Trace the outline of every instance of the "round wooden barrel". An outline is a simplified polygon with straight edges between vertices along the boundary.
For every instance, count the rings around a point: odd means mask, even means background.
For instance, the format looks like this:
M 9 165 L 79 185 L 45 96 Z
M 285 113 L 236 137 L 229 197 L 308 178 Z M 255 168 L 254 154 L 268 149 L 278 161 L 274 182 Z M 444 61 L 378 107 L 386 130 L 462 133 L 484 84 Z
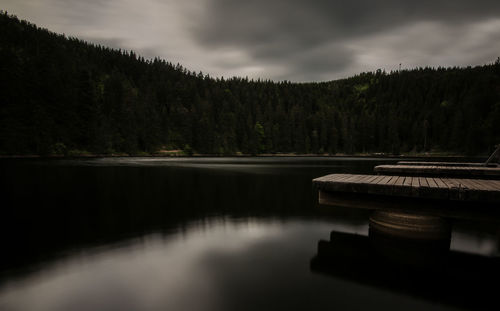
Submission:
M 435 216 L 411 214 L 402 212 L 384 211 L 379 211 L 377 210 L 372 213 L 370 217 L 370 230 L 387 235 L 404 238 L 416 239 L 433 240 L 450 239 L 451 235 L 451 227 L 447 219 Z

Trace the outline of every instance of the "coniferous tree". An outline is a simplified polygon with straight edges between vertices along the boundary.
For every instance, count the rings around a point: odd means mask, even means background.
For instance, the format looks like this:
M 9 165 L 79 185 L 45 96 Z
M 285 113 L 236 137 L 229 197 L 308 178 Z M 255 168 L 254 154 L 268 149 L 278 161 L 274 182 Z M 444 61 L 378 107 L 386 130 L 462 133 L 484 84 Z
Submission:
M 441 151 L 469 154 L 488 154 L 500 140 L 500 59 L 489 65 L 461 68 L 420 68 L 389 73 L 379 70 L 336 81 L 317 83 L 298 83 L 251 80 L 247 78 L 212 78 L 200 72 L 196 73 L 158 58 L 147 60 L 131 51 L 114 50 L 50 32 L 2 12 L 0 16 L 0 154 L 65 154 L 86 150 L 93 153 L 125 153 L 154 152 L 160 149 L 183 149 L 190 153 L 214 154 L 295 152 L 300 153 L 418 152 Z

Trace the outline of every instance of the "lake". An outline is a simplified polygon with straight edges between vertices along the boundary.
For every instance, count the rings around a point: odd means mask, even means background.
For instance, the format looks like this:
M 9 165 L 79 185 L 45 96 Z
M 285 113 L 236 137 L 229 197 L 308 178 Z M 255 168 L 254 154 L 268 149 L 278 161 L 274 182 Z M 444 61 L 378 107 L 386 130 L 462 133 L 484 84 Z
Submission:
M 468 277 L 454 274 L 460 285 L 442 293 L 411 286 L 403 288 L 368 272 L 359 273 L 363 268 L 336 274 L 334 265 L 326 270 L 313 266 L 320 239 L 328 241 L 331 231 L 364 237 L 368 235 L 368 211 L 339 208 L 324 209 L 317 206 L 317 194 L 310 183 L 313 178 L 332 173 L 371 173 L 375 165 L 397 163 L 395 158 L 306 157 L 242 158 L 133 158 L 63 159 L 0 159 L 1 212 L 0 310 L 186 310 L 360 310 L 368 308 L 376 310 L 425 310 L 488 309 L 495 300 L 487 288 L 498 289 L 498 285 L 477 287 L 473 270 Z M 500 251 L 498 223 L 478 223 L 462 220 L 453 224 L 451 251 L 461 255 L 460 267 L 468 269 L 485 262 L 487 267 L 497 270 Z M 431 275 L 427 281 L 431 284 L 441 281 Z M 354 257 L 350 269 L 358 262 Z

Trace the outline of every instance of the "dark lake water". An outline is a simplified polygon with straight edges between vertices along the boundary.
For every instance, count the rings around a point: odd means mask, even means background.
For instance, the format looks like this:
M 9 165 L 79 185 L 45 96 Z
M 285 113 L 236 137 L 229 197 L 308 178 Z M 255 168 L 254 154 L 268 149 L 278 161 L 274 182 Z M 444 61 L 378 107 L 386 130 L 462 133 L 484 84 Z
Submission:
M 0 310 L 181 310 L 364 310 L 414 310 L 499 309 L 495 296 L 499 289 L 498 280 L 489 286 L 478 275 L 487 268 L 496 271 L 500 254 L 498 223 L 479 223 L 463 220 L 454 222 L 450 249 L 458 258 L 451 282 L 443 281 L 441 275 L 429 274 L 417 284 L 396 281 L 400 272 L 379 273 L 376 266 L 367 270 L 362 259 L 339 254 L 348 260 L 342 265 L 314 266 L 319 240 L 328 240 L 332 231 L 348 236 L 355 235 L 368 236 L 368 211 L 341 208 L 321 209 L 316 206 L 317 194 L 310 183 L 313 178 L 334 172 L 371 173 L 374 165 L 395 163 L 398 159 L 352 158 L 119 158 L 68 160 L 0 160 L 1 229 L 0 284 Z M 415 275 L 411 268 L 404 268 L 409 277 Z

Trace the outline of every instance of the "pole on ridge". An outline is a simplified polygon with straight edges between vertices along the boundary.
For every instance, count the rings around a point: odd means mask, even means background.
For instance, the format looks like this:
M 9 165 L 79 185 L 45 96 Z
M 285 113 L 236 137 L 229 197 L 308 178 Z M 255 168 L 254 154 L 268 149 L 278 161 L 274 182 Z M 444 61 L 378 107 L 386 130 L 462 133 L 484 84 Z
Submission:
M 500 144 L 495 147 L 497 147 L 496 149 L 491 155 L 485 163 L 484 166 L 489 166 L 491 162 L 492 163 L 496 163 L 494 161 L 497 157 L 497 162 L 500 162 Z

